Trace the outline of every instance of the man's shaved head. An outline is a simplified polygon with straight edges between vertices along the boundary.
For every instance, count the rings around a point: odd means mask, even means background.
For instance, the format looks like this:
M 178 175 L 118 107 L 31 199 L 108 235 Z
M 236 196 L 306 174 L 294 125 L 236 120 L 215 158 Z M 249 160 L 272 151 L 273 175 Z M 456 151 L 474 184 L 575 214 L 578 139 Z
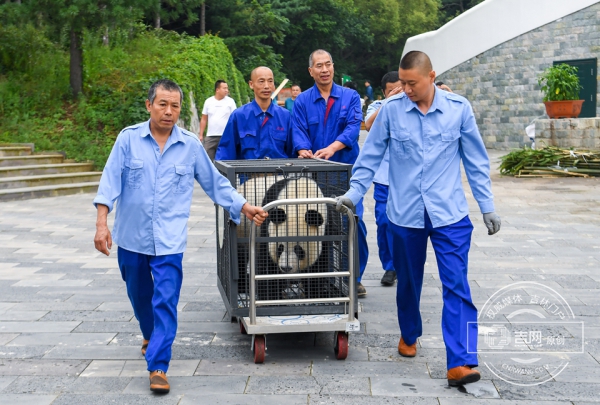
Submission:
M 317 49 L 310 54 L 309 59 L 309 67 L 313 67 L 313 56 L 320 54 L 324 54 L 328 55 L 331 62 L 333 62 L 332 56 L 331 55 L 328 51 L 321 49 Z
M 267 67 L 263 66 L 261 66 L 252 70 L 250 78 L 251 81 L 254 81 L 257 74 L 260 71 L 264 69 L 271 73 L 271 76 L 273 76 L 273 73 L 271 69 Z
M 431 61 L 427 54 L 423 52 L 419 51 L 409 51 L 401 60 L 400 65 L 400 69 L 405 70 L 409 70 L 416 69 L 422 72 L 424 75 L 428 75 L 433 69 Z

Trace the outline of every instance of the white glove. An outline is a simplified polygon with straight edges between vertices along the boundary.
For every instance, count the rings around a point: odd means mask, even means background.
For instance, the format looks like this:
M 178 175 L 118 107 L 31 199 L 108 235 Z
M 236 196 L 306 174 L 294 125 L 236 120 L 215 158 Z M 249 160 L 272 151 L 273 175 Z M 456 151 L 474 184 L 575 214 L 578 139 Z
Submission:
M 350 198 L 343 196 L 339 197 L 336 197 L 335 199 L 337 203 L 336 206 L 336 211 L 343 213 L 347 213 L 352 210 L 354 209 L 354 205 L 350 199 Z
M 501 220 L 499 216 L 494 212 L 490 212 L 492 213 L 484 213 L 483 215 L 483 219 L 486 226 L 488 230 L 488 235 L 492 235 L 496 233 L 500 230 L 501 226 Z

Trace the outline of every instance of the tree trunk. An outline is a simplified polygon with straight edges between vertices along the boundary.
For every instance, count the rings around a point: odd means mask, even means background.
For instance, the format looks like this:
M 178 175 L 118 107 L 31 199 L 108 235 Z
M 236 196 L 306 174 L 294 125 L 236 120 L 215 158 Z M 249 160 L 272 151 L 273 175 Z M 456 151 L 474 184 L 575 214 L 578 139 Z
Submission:
M 205 31 L 205 2 L 202 3 L 201 8 L 200 29 L 200 36 L 204 36 L 206 32 Z
M 109 46 L 109 33 L 108 26 L 105 27 L 105 32 L 102 39 L 103 39 L 103 45 L 105 46 Z
M 73 97 L 77 98 L 80 93 L 82 93 L 83 81 L 83 56 L 81 39 L 81 35 L 73 29 L 71 29 L 70 38 L 70 81 Z
M 161 24 L 160 9 L 160 3 L 155 13 L 155 28 L 157 29 L 161 28 Z

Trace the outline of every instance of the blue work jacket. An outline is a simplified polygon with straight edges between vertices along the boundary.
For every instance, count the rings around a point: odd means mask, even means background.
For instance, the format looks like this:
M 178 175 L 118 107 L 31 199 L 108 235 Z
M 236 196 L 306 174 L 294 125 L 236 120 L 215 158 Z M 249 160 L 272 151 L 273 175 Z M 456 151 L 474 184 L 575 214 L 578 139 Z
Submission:
M 291 119 L 290 112 L 273 102 L 264 113 L 255 100 L 233 111 L 227 124 L 216 152 L 215 160 L 262 159 L 266 157 L 273 159 L 294 157 L 292 151 Z
M 311 150 L 313 153 L 328 146 L 337 140 L 347 146 L 333 155 L 330 160 L 343 163 L 353 164 L 358 156 L 359 152 L 358 140 L 362 118 L 362 112 L 359 94 L 354 90 L 342 87 L 334 83 L 330 95 L 335 101 L 331 107 L 326 122 L 325 115 L 327 108 L 327 103 L 321 95 L 316 85 L 300 94 L 295 100 L 292 121 L 293 147 L 295 157 L 299 150 Z
M 215 168 L 196 135 L 182 129 L 175 125 L 161 153 L 159 146 L 151 134 L 149 121 L 123 129 L 117 138 L 103 171 L 94 204 L 106 205 L 111 213 L 117 200 L 117 209 L 112 238 L 118 246 L 127 250 L 143 254 L 155 256 L 181 253 L 185 251 L 187 240 L 187 227 L 195 179 L 213 201 L 228 210 L 233 221 L 239 224 L 241 209 L 246 201 Z
M 383 159 L 385 153 L 389 148 L 389 193 L 387 209 L 388 218 L 395 225 L 412 228 L 425 228 L 424 214 L 426 209 L 434 228 L 456 223 L 468 215 L 469 210 L 462 184 L 460 165 L 462 161 L 473 195 L 482 213 L 494 212 L 494 206 L 490 175 L 490 164 L 486 149 L 477 127 L 471 106 L 464 97 L 435 88 L 434 100 L 426 115 L 422 113 L 414 102 L 403 93 L 387 99 L 380 109 L 353 169 L 351 188 L 346 194 L 356 205 L 367 191 Z

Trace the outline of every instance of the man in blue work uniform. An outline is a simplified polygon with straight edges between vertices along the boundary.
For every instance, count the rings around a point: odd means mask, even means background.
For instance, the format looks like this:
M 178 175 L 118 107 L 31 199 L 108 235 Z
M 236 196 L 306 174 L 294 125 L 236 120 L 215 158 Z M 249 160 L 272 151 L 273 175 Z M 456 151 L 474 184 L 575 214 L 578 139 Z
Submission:
M 392 236 L 386 211 L 389 189 L 389 150 L 386 150 L 383 160 L 373 179 L 374 187 L 373 196 L 375 200 L 375 215 L 377 227 L 377 241 L 380 260 L 384 270 L 384 274 L 381 280 L 381 284 L 385 286 L 393 286 L 397 278 L 395 269 L 393 263 L 393 247 Z M 397 71 L 391 71 L 384 75 L 381 82 L 382 89 L 385 97 L 387 99 L 403 91 Z M 384 103 L 384 100 L 376 100 L 368 106 L 365 121 L 366 130 L 370 130 L 379 110 Z
M 468 207 L 461 181 L 460 164 L 462 160 L 473 195 L 477 202 L 490 236 L 500 230 L 500 219 L 495 213 L 490 177 L 490 165 L 486 150 L 476 125 L 471 106 L 465 98 L 436 88 L 434 83 L 435 75 L 427 55 L 418 51 L 412 51 L 403 56 L 398 74 L 405 93 L 390 98 L 381 108 L 353 170 L 350 190 L 342 197 L 338 198 L 338 209 L 358 203 L 367 191 L 387 148 L 390 152 L 388 215 L 393 236 L 394 264 L 398 274 L 397 293 L 398 318 L 401 334 L 398 350 L 401 356 L 415 357 L 417 349 L 417 338 L 422 335 L 422 322 L 419 308 L 428 238 L 430 238 L 435 252 L 443 291 L 442 329 L 447 355 L 447 376 L 449 385 L 459 385 L 479 381 L 480 373 L 472 368 L 477 366 L 477 310 L 472 301 L 467 276 L 468 253 L 473 226 L 468 216 Z
M 225 129 L 218 147 L 215 159 L 221 160 L 261 159 L 267 157 L 272 159 L 292 157 L 291 117 L 290 112 L 271 101 L 271 95 L 275 89 L 273 73 L 268 67 L 258 67 L 252 71 L 249 85 L 254 92 L 255 97 L 253 101 L 235 110 L 231 115 Z
M 292 121 L 293 147 L 299 158 L 320 158 L 353 165 L 359 153 L 358 139 L 362 120 L 360 97 L 356 91 L 339 86 L 333 82 L 334 68 L 331 55 L 327 51 L 319 49 L 313 52 L 309 58 L 309 72 L 315 81 L 315 85 L 298 96 L 295 103 Z M 357 296 L 362 297 L 366 296 L 366 290 L 360 282 L 368 261 L 368 247 L 366 239 L 366 227 L 362 219 L 364 209 L 361 201 L 356 206 L 356 213 L 359 219 L 358 224 L 358 239 L 360 270 L 357 288 Z
M 183 276 L 182 260 L 187 240 L 187 225 L 191 204 L 194 178 L 198 181 L 212 200 L 229 211 L 232 219 L 239 224 L 241 213 L 258 224 L 263 222 L 267 215 L 260 207 L 251 206 L 214 167 L 196 135 L 175 125 L 180 115 L 183 93 L 177 83 L 165 79 L 155 82 L 150 88 L 146 105 L 151 120 L 124 129 L 118 136 L 104 169 L 94 203 L 97 208 L 97 229 L 94 241 L 96 249 L 109 256 L 113 238 L 107 226 L 107 216 L 118 199 L 118 206 L 113 232 L 115 241 L 118 245 L 118 263 L 136 317 L 139 321 L 144 340 L 142 347 L 150 374 L 150 390 L 166 394 L 171 389 L 166 376 L 171 356 L 171 347 L 177 331 L 177 308 Z

